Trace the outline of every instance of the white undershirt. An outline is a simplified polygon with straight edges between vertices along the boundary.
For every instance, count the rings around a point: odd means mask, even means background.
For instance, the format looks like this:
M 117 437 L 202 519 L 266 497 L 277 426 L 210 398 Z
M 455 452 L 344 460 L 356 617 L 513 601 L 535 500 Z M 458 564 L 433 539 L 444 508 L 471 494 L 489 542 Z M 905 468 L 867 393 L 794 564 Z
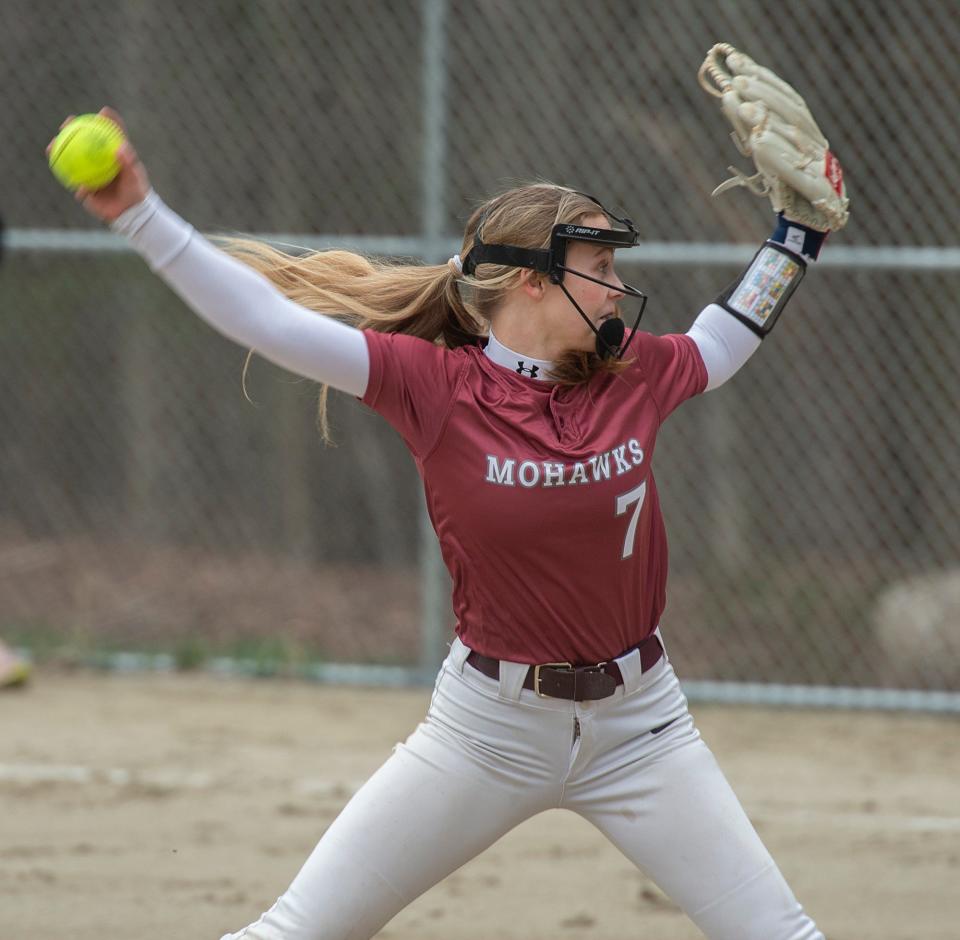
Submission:
M 113 229 L 126 237 L 152 268 L 200 317 L 225 336 L 290 371 L 360 398 L 366 392 L 369 375 L 369 353 L 362 331 L 301 306 L 288 299 L 262 275 L 218 249 L 169 208 L 151 191 L 145 200 L 127 210 L 111 224 Z M 716 304 L 707 305 L 688 332 L 700 350 L 708 375 L 707 391 L 717 387 L 734 374 L 761 344 L 758 336 Z M 516 372 L 523 361 L 527 378 L 536 366 L 535 380 L 540 380 L 550 370 L 551 362 L 529 358 L 502 345 L 492 335 L 485 350 L 493 361 Z
M 519 374 L 540 381 L 551 381 L 549 374 L 552 370 L 554 365 L 552 361 L 533 358 L 513 350 L 501 343 L 495 336 L 491 327 L 488 341 L 484 349 L 485 354 L 494 362 Z

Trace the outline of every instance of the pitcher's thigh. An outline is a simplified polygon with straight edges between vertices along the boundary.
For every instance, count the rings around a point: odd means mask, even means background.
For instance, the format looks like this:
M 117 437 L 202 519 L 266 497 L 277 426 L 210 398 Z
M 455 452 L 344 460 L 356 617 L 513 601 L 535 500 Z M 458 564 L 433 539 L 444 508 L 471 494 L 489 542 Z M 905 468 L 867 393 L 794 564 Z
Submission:
M 434 728 L 422 725 L 359 790 L 328 829 L 286 892 L 259 920 L 225 940 L 366 940 L 416 897 L 476 855 L 539 808 L 534 795 L 528 800 L 498 786 L 495 774 L 485 772 Z
M 711 752 L 699 738 L 689 716 L 663 734 L 672 737 L 677 746 L 647 766 L 641 765 L 603 784 L 603 797 L 580 811 L 675 901 L 711 940 L 823 940 L 822 935 L 802 909 L 746 815 Z

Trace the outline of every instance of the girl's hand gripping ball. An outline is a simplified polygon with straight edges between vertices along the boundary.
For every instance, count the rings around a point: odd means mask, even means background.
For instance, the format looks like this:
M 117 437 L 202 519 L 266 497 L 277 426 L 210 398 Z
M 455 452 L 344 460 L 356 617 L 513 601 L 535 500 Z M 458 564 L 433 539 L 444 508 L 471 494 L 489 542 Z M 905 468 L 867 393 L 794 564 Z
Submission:
M 126 210 L 143 201 L 150 194 L 150 183 L 145 169 L 129 140 L 122 118 L 115 110 L 105 106 L 98 114 L 88 114 L 78 117 L 70 116 L 61 124 L 59 133 L 46 147 L 47 160 L 55 175 L 69 188 L 75 190 L 74 197 L 90 214 L 107 223 L 112 223 Z
M 117 151 L 125 140 L 124 132 L 117 123 L 102 114 L 83 114 L 69 121 L 60 131 L 52 143 L 48 155 L 49 166 L 55 177 L 68 189 L 75 190 L 82 188 L 91 191 L 96 191 L 108 185 L 119 173 L 121 165 L 117 159 Z

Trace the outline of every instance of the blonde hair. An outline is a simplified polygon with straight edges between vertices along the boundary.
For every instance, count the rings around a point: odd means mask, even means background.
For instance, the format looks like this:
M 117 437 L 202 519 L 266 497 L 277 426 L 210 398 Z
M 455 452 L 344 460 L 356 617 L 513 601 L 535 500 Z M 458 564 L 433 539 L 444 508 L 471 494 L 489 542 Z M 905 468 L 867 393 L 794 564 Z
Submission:
M 520 284 L 521 268 L 486 263 L 470 276 L 461 275 L 452 264 L 433 265 L 379 260 L 343 250 L 317 251 L 293 256 L 264 243 L 247 239 L 222 239 L 223 248 L 268 278 L 276 287 L 294 302 L 324 315 L 332 315 L 359 328 L 413 335 L 449 348 L 478 343 L 488 333 L 491 316 L 506 295 Z M 547 249 L 554 224 L 576 224 L 586 216 L 603 212 L 594 201 L 575 191 L 549 183 L 533 183 L 509 189 L 478 206 L 467 222 L 460 254 L 466 259 L 480 224 L 483 242 Z M 561 386 L 583 384 L 599 372 L 617 373 L 626 365 L 616 360 L 605 360 L 591 352 L 570 350 L 559 358 L 551 375 Z M 325 441 L 330 440 L 327 412 L 328 386 L 322 386 L 318 407 L 318 426 Z

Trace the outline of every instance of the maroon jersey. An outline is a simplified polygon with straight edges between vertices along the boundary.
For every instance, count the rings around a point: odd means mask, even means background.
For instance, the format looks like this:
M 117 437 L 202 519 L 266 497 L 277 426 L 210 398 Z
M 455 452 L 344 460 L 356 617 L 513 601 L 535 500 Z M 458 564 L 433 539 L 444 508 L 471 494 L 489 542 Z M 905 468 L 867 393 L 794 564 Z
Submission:
M 407 335 L 366 332 L 371 372 L 363 402 L 385 417 L 405 439 L 423 480 L 428 508 L 452 582 L 457 631 L 465 645 L 487 656 L 524 663 L 565 662 L 586 664 L 609 660 L 655 630 L 665 604 L 667 541 L 651 464 L 658 428 L 675 407 L 705 388 L 708 376 L 696 345 L 688 336 L 638 333 L 630 347 L 631 366 L 619 376 L 598 375 L 585 385 L 566 389 L 525 377 L 491 361 L 478 346 L 449 350 Z

